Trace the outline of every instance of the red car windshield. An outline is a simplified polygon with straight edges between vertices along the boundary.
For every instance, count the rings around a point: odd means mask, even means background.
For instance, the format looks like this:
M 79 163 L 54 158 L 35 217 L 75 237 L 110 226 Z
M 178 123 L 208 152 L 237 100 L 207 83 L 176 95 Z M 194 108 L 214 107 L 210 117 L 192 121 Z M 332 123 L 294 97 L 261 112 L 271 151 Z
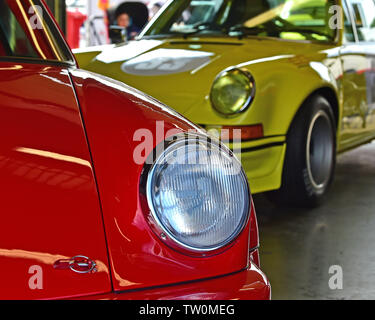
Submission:
M 49 14 L 46 10 L 43 3 L 38 0 L 0 0 L 0 59 L 7 58 L 16 58 L 36 60 L 66 62 L 73 63 L 74 59 Z

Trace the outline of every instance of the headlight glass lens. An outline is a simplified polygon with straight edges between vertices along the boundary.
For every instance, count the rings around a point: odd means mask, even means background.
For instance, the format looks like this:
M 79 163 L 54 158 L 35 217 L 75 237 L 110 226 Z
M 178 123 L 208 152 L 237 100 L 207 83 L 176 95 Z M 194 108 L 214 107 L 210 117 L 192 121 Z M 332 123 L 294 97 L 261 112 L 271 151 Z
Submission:
M 238 69 L 231 69 L 222 73 L 216 78 L 212 87 L 210 97 L 212 105 L 217 111 L 225 115 L 233 115 L 246 110 L 250 105 L 255 95 L 255 82 L 252 76 L 248 72 Z
M 218 144 L 206 141 L 202 142 L 193 138 L 175 142 L 167 148 L 161 156 L 157 159 L 149 173 L 147 184 L 147 199 L 154 218 L 166 234 L 179 245 L 191 250 L 200 251 L 209 251 L 218 249 L 226 245 L 239 235 L 248 220 L 250 204 L 250 195 L 246 177 L 238 160 L 232 156 L 226 148 Z

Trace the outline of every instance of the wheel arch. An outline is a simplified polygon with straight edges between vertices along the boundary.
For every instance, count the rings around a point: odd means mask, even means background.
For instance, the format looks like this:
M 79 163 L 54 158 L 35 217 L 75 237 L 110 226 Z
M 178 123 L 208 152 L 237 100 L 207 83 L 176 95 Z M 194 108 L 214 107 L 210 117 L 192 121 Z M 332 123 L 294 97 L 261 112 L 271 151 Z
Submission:
M 336 132 L 339 128 L 340 110 L 340 106 L 338 97 L 336 91 L 332 88 L 328 86 L 324 86 L 319 88 L 318 88 L 311 92 L 303 101 L 300 105 L 290 124 L 288 131 L 288 134 L 298 114 L 305 104 L 313 97 L 317 95 L 321 96 L 327 100 L 331 106 L 334 115 L 336 128 Z

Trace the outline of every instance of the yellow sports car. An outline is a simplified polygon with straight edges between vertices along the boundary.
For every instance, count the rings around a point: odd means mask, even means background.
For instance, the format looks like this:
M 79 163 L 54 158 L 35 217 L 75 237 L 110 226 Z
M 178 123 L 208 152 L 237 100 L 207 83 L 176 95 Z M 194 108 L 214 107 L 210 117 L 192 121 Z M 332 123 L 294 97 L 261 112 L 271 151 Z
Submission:
M 82 68 L 100 73 L 124 82 L 153 96 L 208 130 L 215 129 L 226 133 L 226 137 L 232 140 L 241 134 L 241 158 L 253 193 L 269 191 L 270 199 L 279 204 L 315 206 L 322 201 L 333 179 L 336 154 L 370 141 L 375 137 L 375 0 L 223 0 L 174 0 L 167 3 L 147 26 L 136 41 L 76 51 L 77 60 Z M 229 144 L 237 151 L 236 139 Z

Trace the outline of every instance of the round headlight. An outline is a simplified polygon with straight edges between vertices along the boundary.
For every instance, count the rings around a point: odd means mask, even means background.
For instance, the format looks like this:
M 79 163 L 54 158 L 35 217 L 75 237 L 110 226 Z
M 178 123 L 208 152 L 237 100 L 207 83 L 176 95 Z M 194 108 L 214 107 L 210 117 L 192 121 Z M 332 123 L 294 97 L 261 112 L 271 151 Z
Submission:
M 250 194 L 247 179 L 240 163 L 226 147 L 212 141 L 209 138 L 191 134 L 170 144 L 156 160 L 148 174 L 146 191 L 148 204 L 153 218 L 161 231 L 160 235 L 163 240 L 171 239 L 173 243 L 188 250 L 205 252 L 219 249 L 227 245 L 238 236 L 245 226 L 249 218 Z
M 233 115 L 244 111 L 249 107 L 253 100 L 255 95 L 255 82 L 250 73 L 244 70 L 233 68 L 235 69 L 224 70 L 215 80 L 212 87 L 210 97 L 212 105 L 217 112 L 226 115 Z

